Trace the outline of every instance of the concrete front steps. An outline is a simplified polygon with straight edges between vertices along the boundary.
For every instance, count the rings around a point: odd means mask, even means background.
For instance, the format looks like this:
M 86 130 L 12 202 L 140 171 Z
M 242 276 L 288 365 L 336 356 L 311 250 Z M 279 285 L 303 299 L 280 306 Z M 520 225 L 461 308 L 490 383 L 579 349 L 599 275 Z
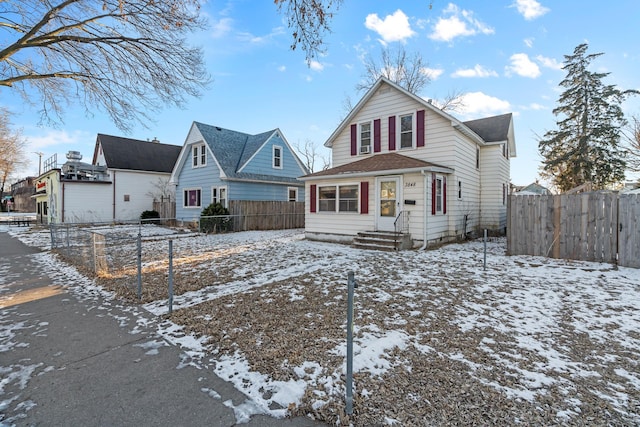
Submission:
M 401 233 L 381 231 L 368 231 L 366 232 L 359 232 L 357 236 L 354 239 L 352 245 L 355 248 L 388 251 L 396 251 L 408 249 L 412 248 L 412 242 L 409 233 Z

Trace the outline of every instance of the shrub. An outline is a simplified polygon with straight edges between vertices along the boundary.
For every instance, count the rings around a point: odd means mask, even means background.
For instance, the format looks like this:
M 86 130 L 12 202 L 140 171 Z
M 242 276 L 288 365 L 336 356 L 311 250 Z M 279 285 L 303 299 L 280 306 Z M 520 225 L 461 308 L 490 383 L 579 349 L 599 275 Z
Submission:
M 200 223 L 200 231 L 206 233 L 224 231 L 228 231 L 230 220 L 228 216 L 230 211 L 219 203 L 212 203 L 202 211 Z
M 154 219 L 159 219 L 160 217 L 160 213 L 154 210 L 144 210 L 140 216 L 140 218 L 143 223 L 147 223 L 156 222 L 157 224 L 157 221 L 151 221 Z

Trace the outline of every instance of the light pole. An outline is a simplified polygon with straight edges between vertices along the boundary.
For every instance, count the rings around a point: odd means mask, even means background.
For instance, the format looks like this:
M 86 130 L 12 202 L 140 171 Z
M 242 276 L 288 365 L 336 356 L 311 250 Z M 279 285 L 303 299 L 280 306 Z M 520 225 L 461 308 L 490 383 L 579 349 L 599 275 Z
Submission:
M 41 174 L 42 158 L 42 157 L 44 153 L 40 152 L 33 152 L 33 153 L 38 155 L 39 157 L 39 169 L 38 176 L 42 175 Z

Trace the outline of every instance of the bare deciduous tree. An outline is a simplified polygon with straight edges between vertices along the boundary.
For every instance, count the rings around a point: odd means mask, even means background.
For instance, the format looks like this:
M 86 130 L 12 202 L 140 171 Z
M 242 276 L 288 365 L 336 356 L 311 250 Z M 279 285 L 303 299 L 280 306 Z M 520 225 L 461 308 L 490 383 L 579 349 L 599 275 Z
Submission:
M 193 31 L 204 28 L 204 22 L 199 13 L 199 0 L 104 0 L 98 1 L 76 0 L 5 0 L 0 2 L 0 29 L 2 33 L 0 48 L 0 87 L 11 88 L 20 93 L 27 102 L 40 106 L 43 120 L 54 123 L 62 120 L 63 107 L 70 101 L 78 101 L 89 114 L 96 108 L 106 111 L 117 126 L 123 130 L 128 131 L 133 121 L 144 122 L 151 119 L 153 113 L 167 104 L 183 106 L 189 96 L 198 96 L 210 79 L 205 70 L 201 49 L 188 46 L 186 36 Z
M 357 91 L 368 91 L 375 83 L 382 76 L 395 83 L 412 93 L 417 94 L 432 80 L 427 70 L 427 65 L 420 54 L 416 51 L 412 56 L 408 56 L 404 48 L 400 47 L 394 52 L 387 48 L 381 50 L 380 63 L 370 55 L 366 59 L 364 63 L 365 69 L 362 79 L 356 86 Z
M 26 142 L 23 138 L 20 130 L 13 129 L 11 123 L 8 110 L 0 107 L 0 200 L 3 200 L 5 186 L 8 179 L 18 170 L 29 163 L 25 156 L 24 150 Z
M 626 152 L 626 161 L 627 169 L 632 172 L 640 172 L 640 116 L 633 115 L 628 124 L 622 131 L 624 140 L 623 147 Z
M 310 172 L 316 171 L 316 164 L 322 161 L 321 170 L 327 170 L 330 166 L 330 159 L 327 155 L 323 155 L 319 152 L 318 148 L 314 142 L 309 139 L 306 139 L 303 144 L 299 142 L 295 145 L 296 150 L 301 157 L 305 165 Z

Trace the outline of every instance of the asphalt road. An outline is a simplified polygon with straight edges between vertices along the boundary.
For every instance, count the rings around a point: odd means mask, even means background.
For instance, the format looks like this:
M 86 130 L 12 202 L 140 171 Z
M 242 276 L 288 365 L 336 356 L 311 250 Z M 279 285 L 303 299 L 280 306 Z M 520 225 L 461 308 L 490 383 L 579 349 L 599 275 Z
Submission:
M 155 332 L 157 327 L 154 321 L 141 322 L 135 311 L 106 300 L 102 296 L 80 297 L 66 287 L 64 274 L 52 274 L 51 267 L 38 262 L 39 251 L 25 245 L 5 232 L 0 232 L 0 426 L 212 426 L 235 426 L 238 420 L 233 408 L 242 408 L 247 397 L 211 372 L 185 362 L 188 358 L 180 349 L 168 343 Z M 306 418 L 280 419 L 260 415 L 253 416 L 245 426 L 314 426 L 323 425 Z

